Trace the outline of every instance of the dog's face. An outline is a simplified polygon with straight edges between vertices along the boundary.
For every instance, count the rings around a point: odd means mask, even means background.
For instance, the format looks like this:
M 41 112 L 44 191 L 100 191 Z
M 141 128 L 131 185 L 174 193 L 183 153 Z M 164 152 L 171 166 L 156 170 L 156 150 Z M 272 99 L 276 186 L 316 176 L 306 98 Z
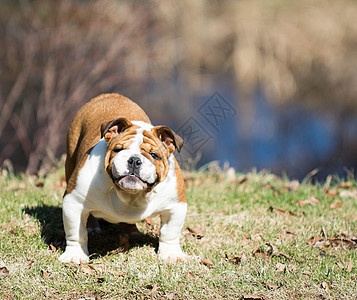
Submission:
M 133 194 L 144 191 L 150 192 L 156 185 L 164 180 L 168 174 L 169 166 L 168 158 L 176 148 L 179 152 L 183 144 L 183 140 L 169 128 L 165 126 L 153 126 L 144 122 L 136 121 L 131 122 L 123 118 L 121 118 L 102 124 L 101 129 L 101 133 L 107 143 L 107 151 L 105 159 L 105 170 L 114 183 L 116 188 L 124 192 Z

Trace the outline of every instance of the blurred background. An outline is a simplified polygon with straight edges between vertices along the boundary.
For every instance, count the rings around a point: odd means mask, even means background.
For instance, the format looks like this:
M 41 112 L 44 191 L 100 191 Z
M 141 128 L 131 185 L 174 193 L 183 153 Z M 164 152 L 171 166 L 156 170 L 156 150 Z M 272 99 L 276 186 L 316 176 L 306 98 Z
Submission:
M 25 171 L 31 174 L 51 169 L 65 152 L 66 130 L 78 108 L 92 98 L 104 92 L 119 92 L 141 105 L 155 124 L 167 124 L 185 139 L 186 144 L 178 159 L 185 168 L 199 168 L 211 161 L 219 161 L 221 165 L 229 165 L 242 172 L 253 169 L 268 169 L 277 174 L 286 174 L 290 177 L 300 179 L 312 171 L 319 180 L 330 174 L 345 175 L 357 166 L 357 2 L 353 0 L 302 0 L 298 1 L 278 0 L 165 1 L 1 0 L 0 5 L 0 166 L 12 164 L 15 171 Z

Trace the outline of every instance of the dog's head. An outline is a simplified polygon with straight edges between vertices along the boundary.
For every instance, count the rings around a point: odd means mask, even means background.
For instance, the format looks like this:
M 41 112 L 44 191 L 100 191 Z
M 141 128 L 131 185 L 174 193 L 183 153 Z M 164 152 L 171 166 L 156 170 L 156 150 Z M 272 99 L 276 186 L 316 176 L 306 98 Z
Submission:
M 114 183 L 116 188 L 122 191 L 134 194 L 140 192 L 145 191 L 149 192 L 159 183 L 163 181 L 167 176 L 169 168 L 169 163 L 168 159 L 175 149 L 180 151 L 184 141 L 179 136 L 166 126 L 153 126 L 147 123 L 139 121 L 135 121 L 131 122 L 124 118 L 121 118 L 102 124 L 101 133 L 107 144 L 107 151 L 105 159 L 105 170 Z

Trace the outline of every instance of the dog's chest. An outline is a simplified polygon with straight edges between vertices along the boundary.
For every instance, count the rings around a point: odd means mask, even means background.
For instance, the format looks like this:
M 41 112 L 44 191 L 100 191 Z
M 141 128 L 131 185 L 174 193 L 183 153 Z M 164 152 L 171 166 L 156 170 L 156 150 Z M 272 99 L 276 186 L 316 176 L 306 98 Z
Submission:
M 124 222 L 129 223 L 135 223 L 149 217 L 154 217 L 164 210 L 170 210 L 176 202 L 177 194 L 175 188 L 173 185 L 174 180 L 170 180 L 167 182 L 163 182 L 156 187 L 153 192 L 144 199 L 122 199 L 115 190 L 112 190 L 108 193 L 88 195 L 86 202 L 87 201 L 93 216 L 98 218 L 102 218 L 112 223 Z
M 113 223 L 123 222 L 134 223 L 148 217 L 153 217 L 162 211 L 171 209 L 177 201 L 177 186 L 175 170 L 175 162 L 172 155 L 169 159 L 169 170 L 168 175 L 165 180 L 157 185 L 152 192 L 142 197 L 133 195 L 132 198 L 125 197 L 116 191 L 110 178 L 103 168 L 106 149 L 105 141 L 100 141 L 92 150 L 79 175 L 75 192 L 83 195 L 84 205 L 91 213 L 94 217 L 101 218 Z

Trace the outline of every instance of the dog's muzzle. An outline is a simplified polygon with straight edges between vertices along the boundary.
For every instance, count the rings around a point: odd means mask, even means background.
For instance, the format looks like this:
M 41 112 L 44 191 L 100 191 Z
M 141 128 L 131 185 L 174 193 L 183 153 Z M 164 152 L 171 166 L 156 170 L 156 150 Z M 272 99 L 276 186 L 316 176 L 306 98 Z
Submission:
M 142 167 L 142 162 L 140 158 L 140 157 L 135 156 L 131 156 L 127 161 L 127 168 L 128 170 L 125 175 L 121 176 L 118 178 L 114 180 L 115 184 L 121 189 L 128 192 L 133 193 L 135 193 L 146 189 L 151 186 L 151 185 L 142 179 L 141 179 L 140 175 L 140 171 Z
M 128 159 L 127 164 L 127 165 L 129 172 L 129 174 L 139 176 L 139 172 L 142 165 L 142 162 L 140 158 L 136 156 L 132 156 Z

